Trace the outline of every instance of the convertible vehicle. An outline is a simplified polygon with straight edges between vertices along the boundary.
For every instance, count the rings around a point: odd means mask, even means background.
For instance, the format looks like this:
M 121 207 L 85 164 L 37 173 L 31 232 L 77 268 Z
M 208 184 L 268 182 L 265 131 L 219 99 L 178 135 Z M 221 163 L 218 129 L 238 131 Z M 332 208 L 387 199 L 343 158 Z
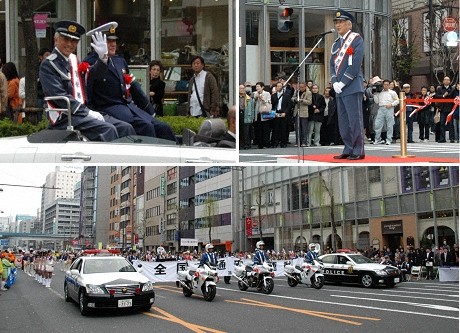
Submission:
M 112 163 L 236 163 L 238 159 L 238 151 L 233 147 L 219 145 L 214 142 L 197 142 L 197 138 L 207 137 L 189 130 L 184 131 L 179 145 L 172 141 L 142 136 L 132 136 L 120 138 L 111 142 L 89 142 L 70 126 L 70 116 L 67 130 L 48 129 L 26 136 L 7 137 L 0 139 L 0 163 L 92 163 L 101 163 L 105 164 Z M 202 128 L 209 135 L 216 135 L 226 130 L 224 122 L 220 119 L 207 119 L 203 124 Z M 70 104 L 67 97 L 58 97 L 67 100 L 69 110 Z M 45 109 L 46 112 L 53 109 Z
M 326 281 L 339 283 L 344 282 L 361 284 L 364 287 L 368 288 L 380 284 L 384 284 L 390 287 L 392 287 L 401 282 L 400 277 L 400 272 L 397 267 L 375 263 L 370 259 L 360 254 L 346 253 L 334 253 L 330 254 L 326 254 L 319 257 L 319 258 L 325 266 L 323 271 Z
M 155 300 L 155 293 L 153 289 L 153 284 L 148 278 L 143 275 L 126 259 L 120 256 L 114 256 L 110 253 L 106 256 L 83 256 L 75 260 L 68 271 L 65 274 L 64 288 L 65 298 L 66 302 L 74 301 L 78 303 L 82 315 L 87 315 L 91 309 L 96 309 L 111 308 L 115 309 L 136 307 L 142 310 L 149 310 Z

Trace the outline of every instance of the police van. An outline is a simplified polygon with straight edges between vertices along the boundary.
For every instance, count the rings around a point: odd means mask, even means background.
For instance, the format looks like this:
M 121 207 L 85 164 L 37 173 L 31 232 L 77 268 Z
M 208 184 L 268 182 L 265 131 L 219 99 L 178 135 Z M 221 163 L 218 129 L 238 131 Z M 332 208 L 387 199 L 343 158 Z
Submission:
M 323 271 L 326 281 L 339 283 L 357 283 L 367 288 L 382 284 L 392 287 L 401 282 L 400 275 L 400 270 L 396 267 L 388 265 L 379 264 L 360 254 L 348 253 L 333 253 L 320 256 L 319 259 L 324 263 L 324 271 Z

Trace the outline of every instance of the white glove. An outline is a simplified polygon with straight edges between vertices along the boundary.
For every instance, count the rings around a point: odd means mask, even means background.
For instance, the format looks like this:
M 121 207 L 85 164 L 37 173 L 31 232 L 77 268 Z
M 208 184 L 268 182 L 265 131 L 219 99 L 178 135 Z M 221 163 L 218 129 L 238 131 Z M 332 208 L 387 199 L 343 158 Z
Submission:
M 106 63 L 108 58 L 108 49 L 106 39 L 106 35 L 101 32 L 97 31 L 99 32 L 95 32 L 92 36 L 93 43 L 91 43 L 91 47 L 92 46 L 99 57 L 104 63 Z
M 96 111 L 90 110 L 89 109 L 88 116 L 94 119 L 96 119 L 100 121 L 105 122 L 105 120 L 102 114 Z
M 335 82 L 333 85 L 334 91 L 338 94 L 342 93 L 342 89 L 345 85 L 344 83 L 340 82 Z

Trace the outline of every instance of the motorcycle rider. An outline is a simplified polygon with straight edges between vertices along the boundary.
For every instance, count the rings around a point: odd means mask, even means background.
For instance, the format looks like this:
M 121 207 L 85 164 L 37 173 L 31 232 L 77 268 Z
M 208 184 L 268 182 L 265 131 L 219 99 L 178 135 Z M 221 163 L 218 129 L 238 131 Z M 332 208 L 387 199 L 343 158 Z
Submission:
M 308 250 L 305 256 L 305 262 L 310 264 L 314 264 L 314 260 L 318 260 L 318 255 L 315 250 L 316 248 L 316 244 L 312 243 L 309 246 L 309 252 Z
M 199 266 L 203 266 L 205 264 L 209 263 L 211 267 L 212 266 L 216 266 L 217 264 L 217 257 L 215 253 L 213 252 L 214 246 L 211 244 L 207 244 L 205 247 L 205 252 L 201 255 Z
M 263 241 L 258 241 L 256 244 L 256 251 L 254 257 L 254 265 L 260 265 L 264 263 L 266 261 L 268 261 L 268 257 L 264 249 L 264 245 L 265 245 Z

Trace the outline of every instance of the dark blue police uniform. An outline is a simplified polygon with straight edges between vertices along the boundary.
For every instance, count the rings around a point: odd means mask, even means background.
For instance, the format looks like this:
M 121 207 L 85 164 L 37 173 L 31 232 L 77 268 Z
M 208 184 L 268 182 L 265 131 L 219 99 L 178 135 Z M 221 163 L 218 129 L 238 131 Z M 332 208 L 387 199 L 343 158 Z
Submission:
M 127 90 L 124 75 L 129 73 L 128 66 L 124 58 L 117 56 L 113 56 L 108 59 L 105 71 L 98 71 L 92 65 L 90 69 L 87 84 L 88 105 L 91 107 L 116 118 L 129 123 L 133 126 L 137 134 L 147 136 L 156 137 L 172 141 L 176 141 L 175 135 L 167 124 L 163 123 L 152 117 L 153 109 L 146 94 L 142 90 L 140 84 L 135 81 Z M 93 52 L 84 60 L 91 65 L 95 64 L 99 58 L 97 53 Z
M 364 158 L 364 130 L 362 104 L 364 91 L 363 82 L 363 76 L 361 68 L 364 55 L 364 46 L 362 37 L 358 35 L 352 42 L 350 48 L 350 52 L 352 49 L 352 64 L 349 66 L 349 54 L 345 54 L 340 67 L 336 69 L 335 58 L 342 52 L 339 52 L 342 46 L 342 38 L 340 37 L 335 40 L 332 46 L 330 64 L 331 84 L 338 82 L 345 84 L 341 93 L 336 94 L 336 109 L 338 117 L 340 135 L 345 146 L 342 154 L 334 158 L 343 159 L 359 159 Z M 354 17 L 349 13 L 339 8 L 334 19 L 335 20 L 348 20 L 354 23 Z M 344 37 L 346 39 L 352 31 L 348 31 Z
M 88 116 L 89 109 L 73 96 L 73 90 L 70 65 L 67 59 L 55 48 L 49 57 L 40 64 L 39 76 L 45 96 L 65 96 L 69 98 L 70 102 L 72 115 L 71 120 L 72 126 L 90 140 L 99 141 L 111 141 L 118 138 L 117 128 L 111 123 L 101 121 Z M 85 29 L 80 24 L 70 21 L 60 21 L 55 24 L 55 31 L 66 37 L 79 40 L 81 34 L 85 33 Z M 62 112 L 58 119 L 54 123 L 50 125 L 50 128 L 64 130 L 68 127 L 68 117 Z M 51 104 L 57 108 L 67 109 L 65 101 L 57 100 Z M 125 124 L 128 131 L 129 129 L 129 124 Z M 120 128 L 124 128 L 122 123 L 120 123 Z

